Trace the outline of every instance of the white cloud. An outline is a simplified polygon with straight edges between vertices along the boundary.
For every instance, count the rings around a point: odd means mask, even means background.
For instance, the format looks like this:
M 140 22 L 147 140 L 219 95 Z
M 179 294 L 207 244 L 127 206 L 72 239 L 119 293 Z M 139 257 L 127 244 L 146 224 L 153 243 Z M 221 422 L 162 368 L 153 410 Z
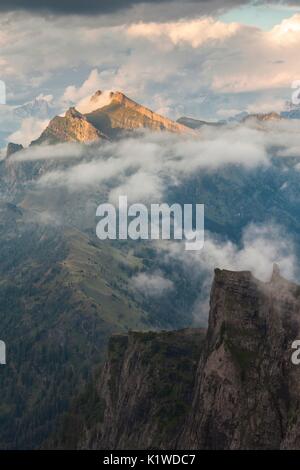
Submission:
M 275 226 L 260 226 L 250 225 L 245 229 L 242 240 L 242 246 L 240 249 L 231 242 L 219 243 L 214 240 L 207 240 L 203 254 L 199 256 L 209 266 L 218 267 L 222 269 L 239 270 L 249 270 L 259 279 L 265 281 L 269 281 L 273 267 L 273 263 L 278 263 L 280 267 L 282 274 L 288 278 L 294 279 L 296 275 L 297 265 L 292 242 L 288 239 L 283 230 Z
M 107 90 L 103 91 L 100 89 L 103 83 L 103 81 L 97 69 L 93 69 L 88 77 L 81 86 L 77 87 L 73 85 L 67 87 L 61 99 L 62 105 L 65 106 L 71 106 L 75 105 L 76 109 L 82 113 L 86 113 L 91 112 L 96 109 L 103 107 L 111 102 L 111 98 L 110 96 L 111 90 Z M 103 92 L 94 97 L 91 101 L 91 96 L 95 94 L 95 92 L 99 90 Z
M 176 184 L 202 169 L 212 171 L 229 164 L 240 165 L 247 169 L 270 164 L 267 152 L 269 141 L 261 131 L 245 127 L 234 127 L 221 129 L 206 129 L 198 136 L 189 136 L 173 135 L 166 133 L 140 133 L 133 137 L 125 138 L 117 142 L 102 144 L 98 147 L 86 148 L 85 153 L 88 158 L 79 162 L 75 161 L 66 168 L 59 168 L 44 174 L 37 183 L 42 187 L 66 186 L 71 191 L 75 192 L 91 187 L 96 188 L 105 183 L 110 182 L 110 190 L 109 199 L 113 202 L 117 202 L 119 194 L 126 194 L 130 202 L 153 201 L 159 200 L 163 195 L 164 188 L 171 184 Z M 51 146 L 49 152 L 55 154 L 55 148 Z M 25 158 L 30 158 L 30 148 Z
M 232 108 L 228 109 L 224 109 L 220 108 L 216 113 L 219 118 L 223 119 L 227 119 L 231 117 L 233 117 L 238 114 L 243 110 L 239 109 Z
M 11 134 L 7 137 L 7 141 L 13 142 L 18 144 L 22 144 L 24 146 L 28 146 L 31 142 L 39 137 L 43 130 L 48 126 L 49 120 L 41 120 L 30 117 L 22 120 L 20 128 L 16 131 Z
M 281 111 L 285 109 L 286 100 L 282 99 L 273 98 L 268 98 L 264 100 L 259 100 L 255 101 L 247 106 L 246 111 L 251 114 L 252 113 L 262 113 L 262 114 L 270 112 L 276 112 L 280 113 Z
M 39 179 L 39 185 L 46 187 L 65 186 L 71 191 L 76 192 L 86 188 L 94 187 L 118 175 L 118 170 L 116 167 L 116 162 L 112 159 L 107 160 L 95 160 L 88 162 L 82 162 L 65 170 L 57 170 L 46 173 Z
M 259 167 L 266 167 L 272 164 L 271 157 L 276 155 L 278 157 L 300 156 L 300 137 L 298 121 L 279 120 L 265 123 L 250 122 L 245 125 L 233 125 L 221 127 L 209 127 L 202 129 L 198 136 L 187 136 L 164 133 L 139 132 L 115 142 L 106 142 L 99 145 L 62 144 L 54 146 L 45 146 L 31 147 L 24 151 L 16 154 L 13 158 L 17 160 L 64 160 L 62 164 L 48 165 L 48 170 L 42 173 L 37 183 L 40 188 L 65 187 L 71 192 L 100 189 L 107 186 L 107 197 L 111 202 L 117 203 L 119 195 L 127 194 L 129 202 L 159 202 L 163 198 L 165 189 L 171 185 L 176 186 L 202 170 L 212 172 L 228 165 L 237 165 L 249 170 Z
M 12 106 L 6 105 L 1 105 L 0 103 L 0 128 L 2 132 L 11 133 L 11 132 L 16 130 L 16 127 L 18 127 L 18 122 L 16 125 L 16 118 L 14 114 L 14 110 Z
M 290 18 L 285 19 L 279 24 L 273 27 L 269 34 L 269 35 L 273 41 L 278 43 L 281 47 L 285 45 L 295 45 L 299 44 L 300 32 L 300 14 L 296 14 Z
M 111 103 L 111 90 L 106 90 L 95 96 L 95 95 L 91 97 L 90 95 L 89 95 L 78 102 L 75 106 L 77 110 L 84 114 L 85 113 L 89 113 L 95 110 L 103 107 L 106 106 Z
M 118 204 L 119 196 L 123 195 L 127 195 L 128 201 L 134 203 L 137 201 L 142 203 L 151 200 L 153 203 L 159 201 L 162 196 L 163 192 L 163 187 L 161 179 L 154 174 L 148 173 L 142 170 L 138 170 L 136 173 L 127 178 L 126 178 L 125 182 L 110 191 L 109 201 L 114 204 Z
M 31 161 L 46 160 L 50 161 L 55 160 L 68 160 L 69 162 L 77 158 L 81 157 L 88 152 L 86 146 L 81 145 L 77 143 L 64 143 L 51 146 L 42 146 L 38 145 L 30 147 L 14 154 L 10 158 L 11 161 L 21 162 L 22 161 Z
M 214 171 L 228 165 L 238 165 L 248 169 L 272 164 L 270 158 L 275 154 L 279 157 L 300 156 L 300 143 L 299 122 L 286 120 L 257 125 L 254 121 L 245 126 L 231 126 L 220 128 L 206 128 L 197 136 L 189 136 L 171 135 L 167 133 L 143 133 L 114 142 L 103 143 L 97 147 L 72 144 L 28 149 L 14 157 L 20 159 L 47 159 L 63 158 L 64 152 L 69 164 L 67 167 L 59 167 L 42 175 L 38 182 L 40 187 L 66 187 L 73 192 L 99 187 L 109 182 L 109 200 L 116 204 L 118 196 L 126 194 L 130 202 L 156 201 L 162 198 L 165 186 L 178 184 L 201 170 Z M 81 158 L 80 162 L 75 160 Z M 72 157 L 76 157 L 73 162 Z
M 71 85 L 67 87 L 63 95 L 62 100 L 65 102 L 70 102 L 75 103 L 92 94 L 99 88 L 101 82 L 99 76 L 98 70 L 94 68 L 91 72 L 89 76 L 83 83 L 80 87 L 76 87 L 75 85 Z
M 213 81 L 213 89 L 220 91 L 232 92 L 234 93 L 273 89 L 278 88 L 290 88 L 292 82 L 300 76 L 300 68 L 299 64 L 296 60 L 297 54 L 297 50 L 300 38 L 300 15 L 294 15 L 292 18 L 284 20 L 269 31 L 263 31 L 253 27 L 243 27 L 237 36 L 234 41 L 230 38 L 227 43 L 227 53 L 222 60 L 215 66 Z M 227 68 L 225 68 L 225 59 L 227 62 Z
M 168 40 L 175 45 L 186 43 L 196 48 L 202 45 L 208 41 L 221 41 L 229 37 L 234 36 L 241 27 L 238 23 L 224 23 L 209 17 L 207 18 L 200 18 L 193 20 L 182 20 L 170 23 L 143 23 L 133 24 L 128 27 L 127 32 L 128 35 L 134 38 L 146 38 L 152 41 L 158 42 L 160 47 L 165 47 L 165 41 Z
M 276 26 L 271 31 L 263 31 L 257 28 L 234 23 L 230 24 L 206 17 L 159 23 L 132 23 L 116 26 L 106 26 L 96 18 L 77 19 L 70 16 L 67 22 L 58 17 L 50 19 L 25 15 L 15 15 L 3 14 L 0 21 L 2 43 L 0 58 L 2 78 L 9 83 L 8 98 L 22 96 L 31 89 L 36 88 L 35 95 L 46 90 L 64 97 L 65 103 L 77 103 L 97 90 L 122 90 L 130 96 L 155 110 L 160 110 L 174 117 L 184 114 L 190 114 L 200 118 L 215 115 L 217 110 L 241 109 L 250 105 L 253 100 L 258 110 L 258 98 L 271 105 L 270 93 L 276 106 L 278 99 L 286 99 L 291 96 L 290 83 L 300 77 L 300 64 L 297 59 L 298 53 L 300 16 L 296 15 Z
M 150 297 L 159 298 L 168 293 L 174 289 L 174 285 L 172 281 L 166 278 L 158 271 L 150 274 L 145 272 L 137 274 L 136 276 L 132 277 L 131 282 L 133 289 L 139 292 L 146 297 Z
M 52 103 L 54 98 L 52 94 L 45 95 L 42 93 L 40 93 L 36 98 L 36 100 L 41 100 L 45 101 L 50 104 Z
M 298 263 L 293 242 L 288 236 L 283 228 L 272 224 L 264 225 L 257 225 L 250 224 L 244 231 L 240 246 L 228 241 L 222 241 L 207 232 L 204 247 L 200 252 L 191 254 L 184 249 L 184 244 L 180 242 L 158 242 L 156 246 L 158 250 L 164 258 L 166 265 L 175 261 L 180 262 L 186 273 L 191 279 L 196 278 L 201 279 L 201 292 L 195 302 L 193 310 L 195 322 L 202 324 L 207 321 L 209 309 L 209 300 L 214 268 L 238 271 L 248 270 L 258 279 L 265 282 L 270 281 L 274 263 L 278 264 L 282 275 L 286 278 L 292 280 L 298 279 L 299 275 Z

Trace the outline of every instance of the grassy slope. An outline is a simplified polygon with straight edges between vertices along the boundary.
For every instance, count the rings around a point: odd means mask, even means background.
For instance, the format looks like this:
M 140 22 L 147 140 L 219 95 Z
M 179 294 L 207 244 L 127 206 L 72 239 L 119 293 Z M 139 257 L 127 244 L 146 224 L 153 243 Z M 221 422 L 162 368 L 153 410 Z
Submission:
M 2 397 L 0 409 L 0 448 L 14 447 L 27 448 L 38 446 L 52 430 L 57 418 L 67 407 L 70 400 L 92 373 L 92 365 L 101 362 L 108 338 L 113 331 L 125 331 L 129 328 L 145 328 L 143 311 L 126 294 L 128 276 L 127 272 L 136 268 L 138 260 L 106 246 L 101 249 L 91 243 L 88 237 L 77 230 L 32 224 L 27 213 L 12 206 L 1 205 L 1 211 L 0 254 L 2 261 L 0 268 L 0 314 L 1 338 L 7 343 L 7 365 L 1 369 L 0 382 Z

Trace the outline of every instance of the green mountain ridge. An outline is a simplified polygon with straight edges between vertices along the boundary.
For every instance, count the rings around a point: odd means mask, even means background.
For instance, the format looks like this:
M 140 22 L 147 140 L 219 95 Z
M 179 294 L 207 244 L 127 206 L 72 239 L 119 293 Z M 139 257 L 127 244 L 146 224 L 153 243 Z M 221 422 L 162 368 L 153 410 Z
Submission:
M 1 219 L 6 231 L 1 230 L 1 265 L 0 276 L 1 308 L 0 313 L 1 333 L 7 344 L 8 364 L 2 369 L 0 378 L 3 397 L 0 413 L 0 448 L 30 448 L 38 446 L 53 428 L 57 416 L 65 410 L 70 399 L 91 374 L 94 364 L 101 362 L 109 335 L 115 331 L 126 331 L 133 328 L 147 329 L 147 315 L 137 303 L 126 292 L 128 288 L 128 272 L 138 269 L 140 261 L 129 254 L 105 245 L 99 247 L 91 242 L 90 238 L 73 228 L 52 227 L 35 221 L 35 215 L 11 205 L 1 203 Z

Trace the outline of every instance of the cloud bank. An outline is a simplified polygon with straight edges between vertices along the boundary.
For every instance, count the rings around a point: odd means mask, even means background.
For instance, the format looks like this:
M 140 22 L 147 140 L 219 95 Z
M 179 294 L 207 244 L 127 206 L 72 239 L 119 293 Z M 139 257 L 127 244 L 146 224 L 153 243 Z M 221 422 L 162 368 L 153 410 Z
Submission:
M 147 298 L 159 298 L 165 295 L 170 293 L 174 288 L 173 282 L 166 278 L 158 271 L 150 274 L 145 272 L 146 273 L 140 273 L 133 277 L 132 276 L 131 283 L 133 289 L 137 291 Z
M 1 76 L 7 83 L 9 103 L 31 98 L 40 94 L 53 94 L 59 106 L 70 103 L 76 104 L 97 90 L 121 90 L 132 98 L 153 109 L 174 118 L 184 114 L 206 119 L 215 118 L 222 109 L 223 114 L 233 109 L 238 112 L 252 106 L 251 111 L 261 111 L 262 103 L 266 103 L 268 110 L 279 109 L 279 105 L 292 97 L 291 83 L 300 78 L 300 65 L 297 59 L 300 36 L 300 16 L 296 15 L 286 19 L 268 31 L 238 23 L 227 23 L 212 16 L 204 16 L 199 13 L 190 18 L 184 14 L 172 20 L 157 16 L 153 21 L 123 16 L 122 23 L 112 24 L 101 22 L 97 16 L 82 17 L 70 16 L 67 21 L 58 15 L 53 17 L 6 13 L 0 17 L 0 54 Z M 206 6 L 212 2 L 203 2 Z M 35 48 L 38 40 L 39 48 Z
M 82 15 L 105 14 L 111 14 L 130 9 L 139 5 L 144 6 L 160 7 L 162 5 L 166 4 L 168 8 L 179 8 L 180 4 L 179 0 L 111 0 L 107 1 L 91 0 L 87 0 L 83 2 L 80 0 L 63 0 L 59 2 L 54 2 L 50 0 L 1 0 L 0 11 L 4 12 L 18 10 L 44 13 L 46 12 L 59 15 L 72 15 L 77 14 Z M 220 0 L 212 0 L 210 3 L 205 0 L 187 0 L 186 5 L 187 10 L 192 6 L 197 8 L 199 12 L 207 13 L 209 11 L 217 11 L 224 8 L 224 1 Z M 226 8 L 242 5 L 249 2 L 246 0 L 227 0 Z
M 271 165 L 273 156 L 284 159 L 288 157 L 300 157 L 300 143 L 299 122 L 281 120 L 257 125 L 256 121 L 251 121 L 246 125 L 236 125 L 220 127 L 203 127 L 198 136 L 185 136 L 162 133 L 137 132 L 131 137 L 124 138 L 117 142 L 106 142 L 99 145 L 62 144 L 54 146 L 34 146 L 16 154 L 11 159 L 18 161 L 46 160 L 58 162 L 41 175 L 36 183 L 40 189 L 66 188 L 71 193 L 88 190 L 95 191 L 107 186 L 108 200 L 117 204 L 119 195 L 127 194 L 129 202 L 155 202 L 162 199 L 166 188 L 171 186 L 176 187 L 195 174 L 202 171 L 213 172 L 232 164 L 250 171 L 258 167 L 265 168 Z M 296 164 L 295 171 L 299 170 Z
M 106 182 L 110 184 L 109 200 L 115 204 L 120 194 L 127 194 L 129 202 L 158 200 L 162 197 L 165 187 L 179 184 L 193 174 L 202 170 L 213 171 L 227 165 L 239 165 L 247 169 L 252 169 L 258 166 L 264 166 L 269 164 L 268 151 L 269 142 L 264 133 L 257 130 L 245 127 L 238 128 L 210 129 L 203 130 L 198 137 L 186 137 L 162 133 L 156 134 L 146 133 L 123 139 L 115 143 L 106 143 L 96 147 L 79 147 L 83 160 L 78 163 L 75 161 L 66 168 L 58 168 L 54 171 L 47 172 L 38 181 L 38 185 L 45 188 L 60 187 L 67 187 L 69 191 L 74 192 L 86 189 L 96 189 Z M 55 155 L 56 149 L 52 146 L 47 151 L 45 146 L 39 150 L 35 149 L 20 153 L 16 158 L 26 160 L 37 159 L 40 151 L 42 160 L 47 155 Z M 66 145 L 67 154 L 73 153 L 73 146 Z M 61 156 L 63 146 L 58 146 L 58 155 Z
M 300 156 L 300 137 L 298 121 L 288 121 L 282 120 L 264 124 L 264 131 L 254 122 L 250 121 L 248 126 L 227 126 L 215 128 L 207 127 L 202 129 L 198 137 L 171 135 L 167 133 L 142 133 L 111 143 L 105 143 L 98 146 L 63 145 L 46 147 L 31 148 L 13 157 L 19 160 L 58 159 L 70 156 L 68 167 L 59 167 L 42 175 L 38 182 L 39 186 L 44 188 L 65 187 L 71 192 L 96 189 L 109 182 L 109 199 L 115 203 L 120 194 L 127 194 L 130 202 L 156 200 L 163 196 L 164 188 L 181 184 L 184 180 L 201 171 L 214 171 L 229 165 L 236 165 L 250 170 L 259 167 L 266 167 L 272 164 L 271 160 L 274 155 L 280 158 Z M 72 156 L 81 157 L 80 162 L 70 160 Z
M 49 120 L 41 120 L 30 117 L 22 120 L 20 128 L 16 131 L 11 134 L 7 137 L 7 141 L 16 143 L 24 146 L 28 146 L 31 142 L 39 137 L 44 129 L 48 126 Z

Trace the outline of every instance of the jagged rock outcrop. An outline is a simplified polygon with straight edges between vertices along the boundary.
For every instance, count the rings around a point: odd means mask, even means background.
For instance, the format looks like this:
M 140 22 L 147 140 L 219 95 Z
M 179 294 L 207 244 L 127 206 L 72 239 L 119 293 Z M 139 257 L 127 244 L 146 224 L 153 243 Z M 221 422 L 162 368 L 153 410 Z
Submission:
M 276 267 L 269 283 L 258 282 L 248 271 L 239 273 L 216 270 L 211 296 L 209 323 L 205 350 L 198 367 L 194 399 L 192 408 L 183 432 L 182 446 L 190 448 L 213 449 L 277 449 L 281 447 L 300 446 L 300 424 L 298 420 L 300 381 L 300 369 L 291 363 L 292 342 L 300 336 L 300 287 L 282 279 Z
M 96 128 L 88 121 L 86 117 L 74 108 L 70 108 L 66 113 L 65 116 L 58 116 L 54 117 L 38 139 L 32 142 L 32 145 L 40 144 L 44 143 L 49 144 L 54 144 L 66 142 L 74 142 L 87 143 L 99 141 L 101 139 L 108 139 L 100 130 Z
M 16 118 L 21 118 L 21 119 L 33 117 L 40 119 L 47 119 L 51 116 L 52 112 L 50 101 L 41 97 L 38 97 L 31 101 L 27 102 L 22 105 L 18 106 L 14 108 L 13 113 Z
M 23 149 L 24 148 L 21 144 L 17 144 L 15 143 L 9 142 L 7 146 L 6 157 L 7 158 L 11 155 Z
M 292 342 L 300 337 L 300 287 L 282 278 L 276 266 L 270 282 L 264 283 L 257 280 L 248 272 L 233 272 L 216 269 L 211 295 L 209 323 L 205 341 L 203 331 L 140 334 L 136 333 L 112 338 L 107 361 L 100 379 L 95 386 L 99 398 L 93 403 L 101 403 L 101 418 L 97 417 L 92 425 L 83 419 L 81 425 L 81 434 L 75 446 L 83 448 L 132 449 L 140 448 L 187 449 L 263 449 L 300 448 L 300 367 L 291 362 Z M 195 377 L 191 376 L 196 370 L 193 362 L 200 356 Z M 94 414 L 91 408 L 87 416 Z M 76 411 L 80 416 L 80 406 Z

